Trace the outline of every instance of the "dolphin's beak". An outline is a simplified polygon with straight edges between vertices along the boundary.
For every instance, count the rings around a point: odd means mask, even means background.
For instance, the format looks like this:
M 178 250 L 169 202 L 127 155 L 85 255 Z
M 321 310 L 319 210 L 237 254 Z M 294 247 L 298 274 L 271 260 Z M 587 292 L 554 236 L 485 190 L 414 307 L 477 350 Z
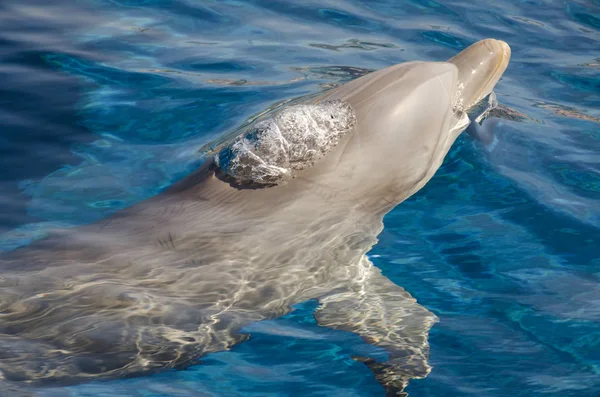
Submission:
M 449 60 L 449 62 L 457 66 L 458 70 L 459 93 L 458 106 L 463 110 L 467 110 L 491 93 L 507 67 L 511 56 L 511 50 L 508 44 L 503 41 L 492 39 L 485 39 L 470 46 Z

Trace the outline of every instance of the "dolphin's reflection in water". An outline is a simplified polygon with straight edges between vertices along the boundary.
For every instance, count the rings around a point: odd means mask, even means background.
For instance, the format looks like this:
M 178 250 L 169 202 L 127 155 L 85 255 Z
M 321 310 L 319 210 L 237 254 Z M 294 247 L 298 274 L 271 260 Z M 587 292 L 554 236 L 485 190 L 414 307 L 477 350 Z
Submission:
M 314 315 L 319 325 L 353 332 L 390 353 L 385 363 L 358 356 L 374 373 L 389 395 L 402 396 L 408 380 L 429 374 L 427 335 L 436 317 L 413 299 L 407 292 L 382 275 L 365 256 L 378 239 L 384 214 L 422 188 L 438 169 L 455 139 L 468 126 L 476 105 L 491 92 L 508 64 L 510 50 L 504 42 L 484 39 L 445 63 L 409 62 L 374 72 L 318 96 L 308 97 L 293 111 L 261 115 L 245 126 L 240 137 L 225 141 L 216 156 L 187 178 L 156 197 L 125 210 L 104 221 L 60 233 L 0 258 L 0 386 L 52 385 L 144 374 L 166 368 L 184 368 L 208 353 L 225 350 L 248 338 L 240 331 L 245 325 L 287 314 L 292 305 L 312 299 L 320 301 Z

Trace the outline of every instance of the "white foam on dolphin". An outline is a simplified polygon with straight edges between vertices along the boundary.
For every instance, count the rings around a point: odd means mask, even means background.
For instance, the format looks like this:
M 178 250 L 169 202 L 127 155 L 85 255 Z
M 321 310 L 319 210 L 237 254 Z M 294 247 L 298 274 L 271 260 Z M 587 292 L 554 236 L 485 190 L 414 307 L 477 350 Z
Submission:
M 340 100 L 335 100 L 314 104 L 300 104 L 285 108 L 272 117 L 258 122 L 223 149 L 215 157 L 216 164 L 238 184 L 273 185 L 294 176 L 294 172 L 310 167 L 339 143 L 340 139 L 354 127 L 356 120 L 354 113 L 349 104 Z

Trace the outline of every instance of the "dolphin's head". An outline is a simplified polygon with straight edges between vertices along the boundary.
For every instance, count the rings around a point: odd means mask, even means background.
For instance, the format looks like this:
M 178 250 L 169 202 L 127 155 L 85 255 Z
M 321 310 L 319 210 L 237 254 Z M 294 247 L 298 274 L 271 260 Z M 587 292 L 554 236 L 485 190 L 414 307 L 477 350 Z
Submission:
M 215 159 L 223 178 L 238 187 L 260 188 L 285 184 L 293 178 L 336 192 L 354 201 L 383 202 L 395 205 L 421 188 L 433 175 L 456 138 L 471 122 L 468 115 L 480 110 L 484 99 L 490 95 L 506 68 L 510 58 L 510 47 L 502 41 L 488 39 L 476 43 L 446 62 L 414 62 L 399 64 L 368 74 L 321 95 L 284 108 L 269 117 L 252 123 L 244 133 L 231 142 L 216 155 Z
M 439 167 L 453 142 L 470 123 L 467 112 L 491 93 L 507 67 L 510 57 L 510 47 L 505 43 L 491 38 L 474 44 L 446 62 L 412 62 L 395 65 L 364 76 L 327 93 L 322 100 L 341 100 L 354 110 L 356 125 L 345 141 L 340 142 L 339 148 L 307 173 L 307 178 L 362 197 L 374 196 L 386 202 L 397 204 L 420 189 L 433 175 Z

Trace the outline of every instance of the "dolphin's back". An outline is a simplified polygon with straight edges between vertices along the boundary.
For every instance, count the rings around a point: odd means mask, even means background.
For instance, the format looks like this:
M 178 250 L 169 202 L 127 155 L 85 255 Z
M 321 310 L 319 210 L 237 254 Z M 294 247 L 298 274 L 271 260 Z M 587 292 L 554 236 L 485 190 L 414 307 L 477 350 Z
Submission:
M 266 190 L 237 190 L 214 176 L 214 168 L 208 165 L 162 194 L 97 223 L 66 231 L 0 257 L 0 372 L 6 381 L 28 381 L 34 384 L 78 382 L 99 377 L 121 377 L 189 365 L 206 353 L 222 350 L 245 339 L 238 331 L 246 324 L 283 315 L 290 310 L 290 305 L 319 296 L 347 283 L 359 258 L 373 245 L 382 223 L 344 200 L 334 200 L 334 194 L 323 187 L 278 187 L 280 195 L 267 194 Z

